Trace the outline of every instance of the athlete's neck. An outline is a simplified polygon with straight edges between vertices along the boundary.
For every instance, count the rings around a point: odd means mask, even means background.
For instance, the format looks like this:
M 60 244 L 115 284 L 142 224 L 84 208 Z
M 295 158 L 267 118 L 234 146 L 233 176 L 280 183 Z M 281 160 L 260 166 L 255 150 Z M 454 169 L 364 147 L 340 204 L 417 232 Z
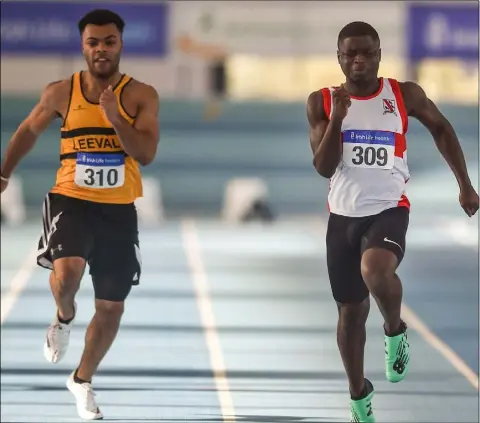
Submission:
M 84 74 L 84 81 L 87 91 L 94 92 L 101 92 L 108 88 L 110 85 L 113 87 L 121 80 L 122 74 L 118 71 L 110 77 L 106 79 L 98 78 L 92 75 L 90 72 L 86 71 Z
M 380 86 L 380 78 L 376 78 L 368 81 L 354 81 L 347 79 L 345 85 L 345 87 L 349 93 L 353 96 L 358 97 L 368 97 L 374 94 L 379 90 Z

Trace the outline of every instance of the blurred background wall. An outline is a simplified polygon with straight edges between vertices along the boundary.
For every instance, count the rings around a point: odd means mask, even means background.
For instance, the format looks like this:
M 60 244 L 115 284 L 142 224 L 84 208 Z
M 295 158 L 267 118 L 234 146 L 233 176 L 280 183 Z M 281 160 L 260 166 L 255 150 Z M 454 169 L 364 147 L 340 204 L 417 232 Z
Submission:
M 246 176 L 261 176 L 268 184 L 272 206 L 280 214 L 326 212 L 327 183 L 313 170 L 305 108 L 306 99 L 311 91 L 340 82 L 344 79 L 336 60 L 336 39 L 341 28 L 350 21 L 365 20 L 379 31 L 383 52 L 380 72 L 382 76 L 418 81 L 457 129 L 473 175 L 478 175 L 478 2 L 396 2 L 232 1 L 110 2 L 24 1 L 1 1 L 1 142 L 2 154 L 15 128 L 33 107 L 42 88 L 51 81 L 66 78 L 84 67 L 76 23 L 90 8 L 107 7 L 120 13 L 127 22 L 122 70 L 155 87 L 161 95 L 161 139 L 158 157 L 143 173 L 161 180 L 163 202 L 167 215 L 217 215 L 220 211 L 226 182 L 232 178 Z M 44 195 L 52 185 L 59 162 L 59 128 L 57 124 L 45 133 L 17 171 L 24 183 L 25 200 L 29 209 L 38 212 Z M 413 121 L 408 134 L 409 158 L 413 179 L 433 182 L 429 207 L 443 206 L 446 201 L 445 186 L 438 186 L 437 174 L 445 175 L 448 170 L 426 130 Z M 457 207 L 449 194 L 448 202 Z

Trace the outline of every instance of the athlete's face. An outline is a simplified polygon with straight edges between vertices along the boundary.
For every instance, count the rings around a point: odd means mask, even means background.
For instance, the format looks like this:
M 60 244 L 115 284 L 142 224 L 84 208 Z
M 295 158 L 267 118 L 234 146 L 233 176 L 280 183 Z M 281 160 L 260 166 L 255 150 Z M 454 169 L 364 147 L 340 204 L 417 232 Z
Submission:
M 107 79 L 114 75 L 118 71 L 121 53 L 123 44 L 120 32 L 114 24 L 104 25 L 101 26 L 88 24 L 85 29 L 82 36 L 82 42 L 83 54 L 88 66 L 90 72 L 98 78 Z
M 337 55 L 339 63 L 343 72 L 348 79 L 357 82 L 369 81 L 373 79 L 377 78 L 380 60 L 381 60 L 381 50 L 379 46 L 379 42 L 368 36 L 349 37 L 340 42 Z

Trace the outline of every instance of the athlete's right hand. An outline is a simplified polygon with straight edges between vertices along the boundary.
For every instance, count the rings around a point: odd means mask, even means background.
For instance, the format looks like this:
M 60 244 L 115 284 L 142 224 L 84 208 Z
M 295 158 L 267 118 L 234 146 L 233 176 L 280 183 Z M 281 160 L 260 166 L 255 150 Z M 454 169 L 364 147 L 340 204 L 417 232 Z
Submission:
M 348 108 L 350 107 L 351 103 L 350 95 L 345 88 L 343 83 L 340 87 L 333 91 L 332 96 L 332 104 L 333 108 L 332 113 L 332 119 L 336 119 L 343 120 L 346 116 L 348 112 Z

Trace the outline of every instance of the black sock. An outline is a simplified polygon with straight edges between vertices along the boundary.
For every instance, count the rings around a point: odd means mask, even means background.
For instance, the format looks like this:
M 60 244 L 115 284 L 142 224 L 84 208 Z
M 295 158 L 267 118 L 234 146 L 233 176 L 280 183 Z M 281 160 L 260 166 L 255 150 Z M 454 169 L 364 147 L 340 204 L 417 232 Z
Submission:
M 355 401 L 361 400 L 362 399 L 368 396 L 373 389 L 373 385 L 371 383 L 368 379 L 365 379 L 365 384 L 363 389 L 360 395 L 355 397 L 351 395 L 351 399 Z
M 391 337 L 397 336 L 404 333 L 406 330 L 406 325 L 404 321 L 401 321 L 399 329 L 393 333 L 389 334 L 386 333 L 386 330 L 385 332 L 386 336 Z
M 57 311 L 57 318 L 60 323 L 64 324 L 68 324 L 72 322 L 74 318 L 74 317 L 71 318 L 67 320 L 61 319 Z
M 78 369 L 76 369 L 74 375 L 74 382 L 80 384 L 87 383 L 91 383 L 91 380 L 89 381 L 84 380 L 79 378 L 77 375 Z
M 361 399 L 365 398 L 368 394 L 367 388 L 367 384 L 365 383 L 363 390 L 360 395 L 355 397 L 351 396 L 351 399 L 355 401 L 361 400 Z

